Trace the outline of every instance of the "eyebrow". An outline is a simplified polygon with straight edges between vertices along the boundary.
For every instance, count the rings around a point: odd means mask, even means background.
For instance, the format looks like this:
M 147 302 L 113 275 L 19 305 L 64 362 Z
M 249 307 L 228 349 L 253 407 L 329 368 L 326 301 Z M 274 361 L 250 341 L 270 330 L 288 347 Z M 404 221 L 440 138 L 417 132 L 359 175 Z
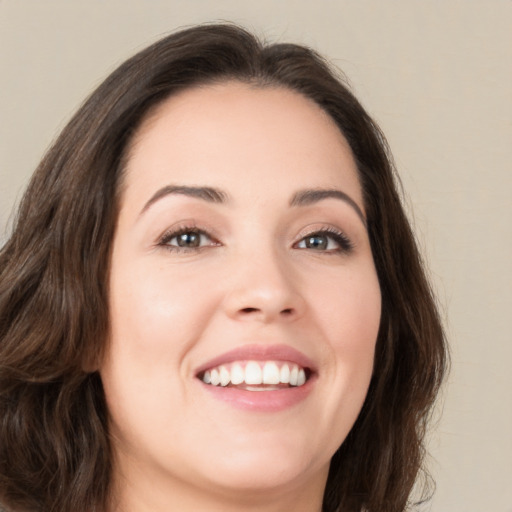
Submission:
M 166 196 L 176 194 L 200 199 L 212 203 L 221 204 L 227 202 L 227 194 L 219 189 L 208 187 L 185 186 L 173 185 L 168 185 L 158 190 L 145 204 L 140 213 L 141 216 L 154 203 Z
M 346 203 L 353 208 L 362 221 L 366 228 L 367 223 L 365 215 L 357 203 L 347 194 L 337 189 L 305 189 L 307 190 L 302 190 L 295 193 L 290 202 L 290 206 L 297 207 L 310 205 L 326 199 L 332 198 L 344 201 Z
M 223 191 L 214 187 L 194 186 L 168 185 L 160 189 L 146 202 L 139 215 L 141 215 L 151 207 L 157 201 L 169 195 L 182 195 L 203 200 L 210 203 L 219 204 L 225 204 L 228 200 L 228 195 Z M 347 194 L 337 189 L 306 189 L 297 192 L 293 195 L 289 203 L 291 207 L 299 207 L 306 206 L 331 198 L 337 199 L 343 201 L 353 208 L 366 227 L 367 223 L 364 213 L 355 201 Z

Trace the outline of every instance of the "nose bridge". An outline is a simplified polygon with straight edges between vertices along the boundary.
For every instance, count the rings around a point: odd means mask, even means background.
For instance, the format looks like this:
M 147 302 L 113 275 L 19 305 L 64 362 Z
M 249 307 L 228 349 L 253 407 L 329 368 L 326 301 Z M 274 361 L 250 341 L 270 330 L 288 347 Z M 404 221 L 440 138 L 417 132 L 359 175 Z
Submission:
M 279 247 L 267 240 L 258 244 L 252 243 L 234 253 L 231 265 L 230 288 L 227 295 L 226 302 L 228 314 L 240 318 L 252 318 L 266 322 L 281 318 L 293 318 L 299 316 L 303 309 L 303 301 L 298 288 L 298 282 L 294 278 L 292 269 L 286 255 L 286 249 Z

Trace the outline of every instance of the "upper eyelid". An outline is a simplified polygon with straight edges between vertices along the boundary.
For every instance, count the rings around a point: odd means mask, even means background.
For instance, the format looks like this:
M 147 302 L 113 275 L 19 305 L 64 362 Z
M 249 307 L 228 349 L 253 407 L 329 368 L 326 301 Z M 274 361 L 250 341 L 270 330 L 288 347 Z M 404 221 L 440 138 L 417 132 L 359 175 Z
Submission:
M 346 231 L 330 224 L 312 224 L 314 225 L 309 225 L 304 228 L 300 230 L 296 237 L 297 241 L 305 237 L 310 236 L 314 234 L 321 233 L 325 233 L 334 235 L 338 235 L 348 240 L 351 240 Z
M 198 223 L 192 219 L 176 222 L 169 227 L 164 230 L 161 234 L 157 236 L 157 243 L 165 239 L 171 238 L 187 232 L 197 232 L 206 236 L 212 239 L 217 238 L 216 234 L 216 230 L 209 226 L 201 223 Z
M 184 233 L 193 232 L 206 237 L 213 242 L 217 242 L 216 241 L 215 237 L 205 230 L 198 228 L 187 228 L 183 229 L 179 229 L 166 231 L 159 239 L 158 243 L 163 244 L 167 244 L 171 240 L 179 236 Z

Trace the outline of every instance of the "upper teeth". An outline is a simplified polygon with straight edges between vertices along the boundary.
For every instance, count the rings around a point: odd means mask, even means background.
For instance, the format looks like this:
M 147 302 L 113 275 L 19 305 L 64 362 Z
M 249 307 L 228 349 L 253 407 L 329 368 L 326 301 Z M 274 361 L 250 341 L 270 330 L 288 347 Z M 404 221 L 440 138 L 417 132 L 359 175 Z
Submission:
M 203 382 L 216 386 L 239 385 L 245 384 L 251 386 L 264 384 L 269 385 L 288 384 L 291 386 L 302 386 L 306 381 L 306 374 L 304 369 L 293 363 L 287 363 L 272 361 L 248 361 L 246 362 L 236 362 L 213 368 L 204 372 L 202 376 Z

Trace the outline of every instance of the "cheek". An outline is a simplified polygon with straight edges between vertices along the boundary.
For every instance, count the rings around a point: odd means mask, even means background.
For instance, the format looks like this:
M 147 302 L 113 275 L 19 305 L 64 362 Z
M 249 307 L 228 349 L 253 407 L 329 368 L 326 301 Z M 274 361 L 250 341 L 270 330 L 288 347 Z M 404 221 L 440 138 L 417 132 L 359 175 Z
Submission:
M 200 336 L 204 325 L 208 320 L 214 301 L 208 289 L 198 293 L 198 281 L 192 276 L 178 275 L 174 268 L 162 266 L 130 265 L 129 272 L 118 262 L 111 276 L 110 295 L 111 334 L 107 356 L 100 370 L 114 429 L 122 440 L 132 439 L 130 429 L 142 433 L 148 439 L 161 437 L 160 424 L 173 425 L 171 412 L 176 409 L 185 410 L 187 394 L 183 388 L 183 374 L 187 368 L 181 363 L 191 347 Z
M 337 397 L 338 400 L 350 399 L 356 404 L 364 400 L 373 370 L 375 348 L 381 317 L 381 293 L 377 277 L 373 265 L 368 265 L 360 269 L 347 269 L 345 275 L 340 275 L 325 282 L 322 300 L 318 300 L 315 311 L 316 319 L 315 323 L 323 330 L 323 336 L 327 341 L 325 348 L 328 358 L 336 363 L 331 367 L 335 372 L 332 378 L 337 393 L 344 393 L 344 398 Z
M 163 423 L 173 425 L 171 411 L 178 409 L 185 411 L 187 395 L 183 385 L 187 366 L 183 362 L 190 348 L 198 339 L 213 307 L 214 300 L 208 289 L 198 293 L 198 284 L 192 276 L 177 276 L 172 268 L 158 267 L 152 271 L 145 266 L 131 266 L 130 272 L 123 272 L 122 266 L 118 264 L 111 278 L 110 312 L 111 320 L 111 335 L 107 356 L 102 366 L 101 373 L 106 396 L 114 427 L 122 439 L 131 439 L 126 429 L 130 425 L 141 432 L 148 431 L 157 438 L 162 435 L 157 426 Z M 149 422 L 143 418 L 153 418 Z
M 180 358 L 180 352 L 186 349 L 187 344 L 199 336 L 203 325 L 207 321 L 214 307 L 212 295 L 199 276 L 179 274 L 176 268 L 163 266 L 152 268 L 146 266 L 132 267 L 130 274 L 121 271 L 111 277 L 111 310 L 112 340 L 114 344 L 122 343 L 124 349 L 133 351 L 135 356 L 145 359 Z
M 311 294 L 309 302 L 313 305 L 314 326 L 321 334 L 324 366 L 319 369 L 323 385 L 321 389 L 322 393 L 321 404 L 315 416 L 318 427 L 328 433 L 325 438 L 329 440 L 324 453 L 331 456 L 343 442 L 356 421 L 365 400 L 373 371 L 375 348 L 380 323 L 381 309 L 381 294 L 373 263 L 370 262 L 360 266 L 354 265 L 336 269 L 328 278 L 316 279 L 315 293 Z
M 320 325 L 324 326 L 325 333 L 334 348 L 356 354 L 364 354 L 369 350 L 373 352 L 380 323 L 381 309 L 381 295 L 379 283 L 373 265 L 368 264 L 359 268 L 348 268 L 337 276 L 333 276 L 324 282 L 322 297 L 318 296 L 316 311 Z

